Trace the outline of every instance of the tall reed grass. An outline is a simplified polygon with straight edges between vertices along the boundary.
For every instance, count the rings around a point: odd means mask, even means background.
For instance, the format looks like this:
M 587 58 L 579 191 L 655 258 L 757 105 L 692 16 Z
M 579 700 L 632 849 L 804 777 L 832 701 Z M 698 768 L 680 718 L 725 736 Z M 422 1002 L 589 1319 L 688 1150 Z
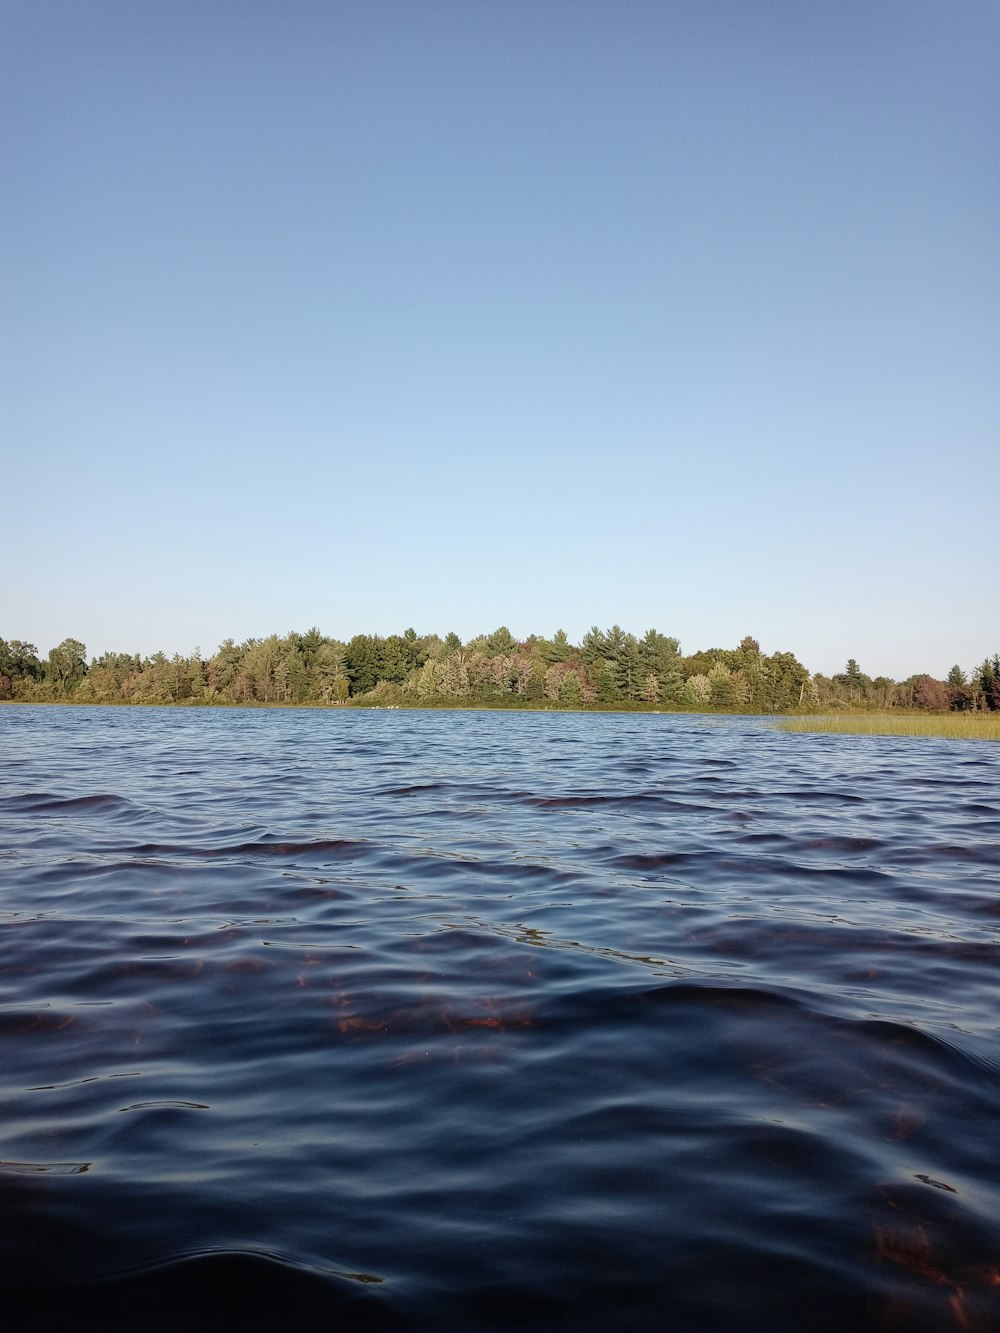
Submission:
M 908 736 L 936 736 L 960 739 L 1000 741 L 1000 712 L 953 712 L 944 714 L 891 713 L 861 713 L 821 716 L 800 716 L 791 718 L 779 724 L 781 730 L 793 732 L 824 732 L 842 734 Z

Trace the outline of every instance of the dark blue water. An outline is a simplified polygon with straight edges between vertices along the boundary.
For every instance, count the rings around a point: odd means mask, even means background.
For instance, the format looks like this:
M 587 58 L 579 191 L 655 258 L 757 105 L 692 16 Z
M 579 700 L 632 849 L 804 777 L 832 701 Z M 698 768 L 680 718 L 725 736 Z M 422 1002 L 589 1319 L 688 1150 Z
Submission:
M 0 707 L 0 1288 L 10 1329 L 100 1326 L 109 1330 L 719 1330 L 723 1331 L 1000 1329 L 1000 747 L 978 743 L 779 734 L 761 720 L 605 715 L 44 708 Z

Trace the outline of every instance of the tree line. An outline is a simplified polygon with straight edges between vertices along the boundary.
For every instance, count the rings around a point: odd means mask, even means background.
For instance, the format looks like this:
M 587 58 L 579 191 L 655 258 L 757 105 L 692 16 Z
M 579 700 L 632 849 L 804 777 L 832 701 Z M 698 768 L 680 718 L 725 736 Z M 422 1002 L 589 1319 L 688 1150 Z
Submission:
M 283 704 L 622 708 L 771 713 L 849 709 L 1000 710 L 1000 654 L 969 673 L 955 665 L 944 682 L 922 673 L 901 682 L 864 675 L 854 658 L 835 676 L 812 675 L 790 651 L 763 655 L 758 641 L 748 635 L 733 649 L 706 649 L 684 656 L 677 639 L 651 628 L 640 638 L 616 625 L 604 631 L 595 625 L 574 645 L 563 630 L 516 640 L 506 626 L 464 642 L 455 633 L 418 635 L 413 628 L 388 636 L 359 634 L 344 642 L 314 628 L 237 643 L 227 638 L 209 658 L 196 648 L 188 655 L 107 653 L 88 661 L 85 644 L 68 637 L 42 658 L 32 643 L 0 639 L 0 701 L 217 705 Z

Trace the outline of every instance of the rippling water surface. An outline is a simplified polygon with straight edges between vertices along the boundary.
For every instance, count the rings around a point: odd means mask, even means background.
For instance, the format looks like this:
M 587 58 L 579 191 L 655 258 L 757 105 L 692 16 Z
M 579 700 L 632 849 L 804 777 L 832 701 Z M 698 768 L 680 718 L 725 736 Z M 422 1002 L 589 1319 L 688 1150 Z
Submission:
M 1000 748 L 986 743 L 779 734 L 761 720 L 649 715 L 6 708 L 0 711 L 0 1263 L 8 1328 L 46 1330 L 89 1319 L 110 1330 L 676 1330 L 995 1330 L 1000 1327 Z

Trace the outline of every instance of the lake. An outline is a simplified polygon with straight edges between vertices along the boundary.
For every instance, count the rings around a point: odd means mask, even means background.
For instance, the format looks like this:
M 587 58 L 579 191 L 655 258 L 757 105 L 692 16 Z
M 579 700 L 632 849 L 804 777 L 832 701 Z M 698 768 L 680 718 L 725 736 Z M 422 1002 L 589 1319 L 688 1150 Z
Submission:
M 8 1327 L 31 1331 L 87 1323 L 109 1330 L 512 1330 L 790 1333 L 853 1330 L 997 1330 L 1000 1313 L 1000 747 L 986 743 L 784 734 L 759 718 L 545 713 L 101 709 L 1 706 L 0 719 L 0 1267 Z

